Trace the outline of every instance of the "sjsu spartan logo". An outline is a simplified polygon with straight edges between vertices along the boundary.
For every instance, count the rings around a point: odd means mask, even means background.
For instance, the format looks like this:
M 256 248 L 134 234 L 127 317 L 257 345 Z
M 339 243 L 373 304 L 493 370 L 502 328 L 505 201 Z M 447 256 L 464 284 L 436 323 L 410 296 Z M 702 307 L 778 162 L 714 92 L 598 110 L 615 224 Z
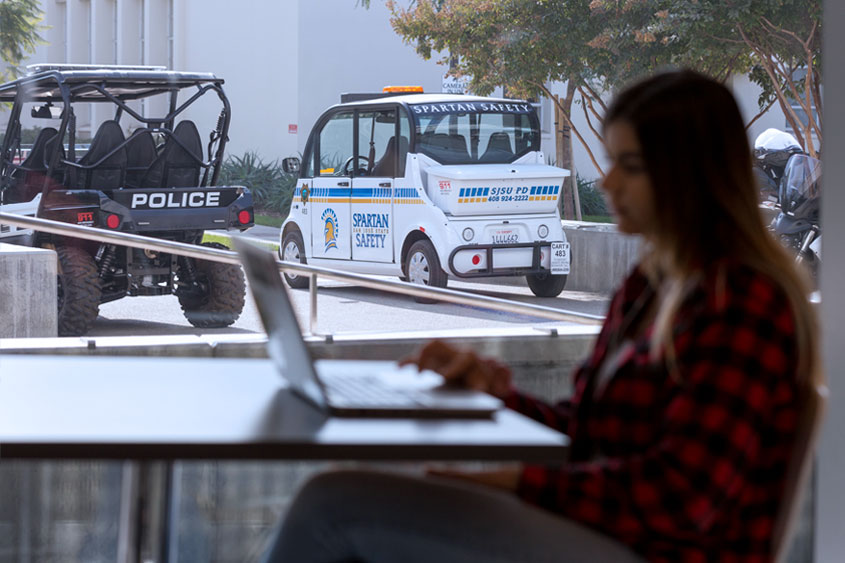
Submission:
M 324 221 L 325 251 L 327 251 L 332 248 L 337 249 L 338 223 L 337 214 L 330 208 L 326 208 L 320 217 Z

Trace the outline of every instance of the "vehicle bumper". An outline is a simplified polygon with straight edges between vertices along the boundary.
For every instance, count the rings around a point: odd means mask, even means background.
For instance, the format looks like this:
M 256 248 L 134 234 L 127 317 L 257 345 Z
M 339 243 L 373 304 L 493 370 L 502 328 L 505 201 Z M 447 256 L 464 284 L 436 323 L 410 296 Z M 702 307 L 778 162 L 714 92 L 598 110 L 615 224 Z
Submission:
M 519 243 L 502 245 L 492 244 L 478 244 L 458 246 L 450 254 L 448 260 L 449 274 L 461 278 L 471 278 L 517 276 L 541 273 L 548 273 L 550 269 L 550 246 L 552 241 L 536 241 L 529 243 Z

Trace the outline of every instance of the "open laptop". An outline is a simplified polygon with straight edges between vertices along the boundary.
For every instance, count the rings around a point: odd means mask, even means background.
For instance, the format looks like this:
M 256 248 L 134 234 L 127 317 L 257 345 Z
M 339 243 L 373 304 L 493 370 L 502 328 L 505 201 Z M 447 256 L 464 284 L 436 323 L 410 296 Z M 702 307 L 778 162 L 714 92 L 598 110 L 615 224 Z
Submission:
M 268 354 L 280 373 L 288 382 L 294 392 L 323 411 L 339 416 L 371 416 L 469 418 L 488 418 L 503 405 L 500 400 L 482 392 L 442 387 L 442 377 L 431 371 L 418 372 L 414 366 L 399 367 L 395 362 L 379 362 L 360 360 L 322 360 L 315 363 L 308 352 L 288 294 L 272 253 L 238 237 L 233 237 L 233 243 L 240 256 L 249 285 L 268 337 Z

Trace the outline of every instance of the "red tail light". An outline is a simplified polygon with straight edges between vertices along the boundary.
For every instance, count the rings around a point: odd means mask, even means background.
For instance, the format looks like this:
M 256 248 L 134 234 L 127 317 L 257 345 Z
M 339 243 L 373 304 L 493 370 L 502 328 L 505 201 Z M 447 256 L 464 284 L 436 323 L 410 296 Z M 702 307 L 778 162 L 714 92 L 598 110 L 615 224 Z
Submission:
M 241 210 L 238 215 L 238 219 L 241 224 L 248 224 L 251 220 L 251 216 L 250 212 L 246 210 Z
M 111 229 L 115 229 L 119 227 L 120 223 L 120 218 L 116 215 L 112 214 L 107 217 L 106 222 L 107 226 Z

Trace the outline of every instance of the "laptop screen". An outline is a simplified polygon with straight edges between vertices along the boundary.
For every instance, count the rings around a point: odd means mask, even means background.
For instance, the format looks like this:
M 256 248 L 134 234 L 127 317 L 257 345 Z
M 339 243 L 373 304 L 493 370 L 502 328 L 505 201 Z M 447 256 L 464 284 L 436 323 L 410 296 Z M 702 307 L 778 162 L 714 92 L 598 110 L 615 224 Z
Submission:
M 232 241 L 241 258 L 248 282 L 268 338 L 268 354 L 280 373 L 289 383 L 292 389 L 320 407 L 326 408 L 325 395 L 315 373 L 313 363 L 302 336 L 300 328 L 273 254 L 238 237 L 232 237 Z

